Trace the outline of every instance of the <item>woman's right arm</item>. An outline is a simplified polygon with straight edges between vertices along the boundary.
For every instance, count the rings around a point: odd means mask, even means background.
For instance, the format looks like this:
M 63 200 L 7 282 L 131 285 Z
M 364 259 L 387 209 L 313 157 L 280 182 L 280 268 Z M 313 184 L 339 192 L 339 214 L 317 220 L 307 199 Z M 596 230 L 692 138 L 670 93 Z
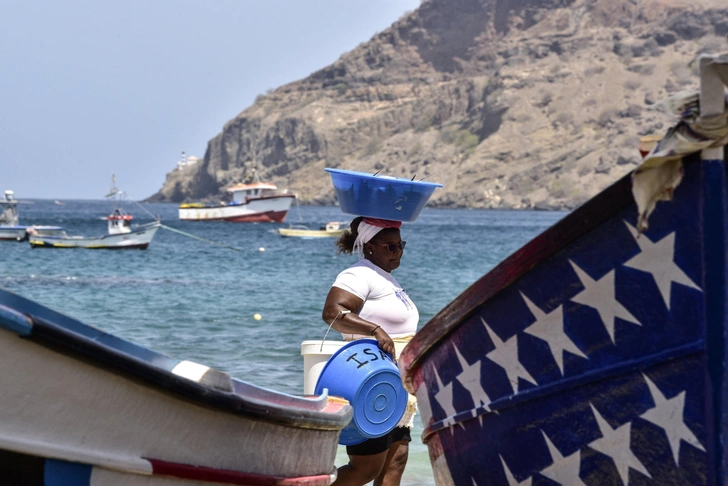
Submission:
M 360 317 L 357 313 L 363 305 L 363 300 L 350 292 L 337 287 L 331 287 L 326 299 L 322 313 L 322 318 L 327 325 L 333 324 L 333 329 L 345 334 L 357 334 L 374 337 L 378 342 L 378 347 L 390 355 L 395 356 L 395 350 L 393 341 L 385 331 L 376 324 Z

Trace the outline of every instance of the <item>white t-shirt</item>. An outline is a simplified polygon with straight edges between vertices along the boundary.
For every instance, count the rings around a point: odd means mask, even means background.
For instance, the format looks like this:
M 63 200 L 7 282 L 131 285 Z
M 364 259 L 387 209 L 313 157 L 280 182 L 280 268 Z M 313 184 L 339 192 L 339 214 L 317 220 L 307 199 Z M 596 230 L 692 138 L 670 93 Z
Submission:
M 382 327 L 392 338 L 407 336 L 416 333 L 419 317 L 417 308 L 393 276 L 367 260 L 363 259 L 340 273 L 332 285 L 345 290 L 362 299 L 364 303 L 360 311 L 359 316 Z M 351 338 L 353 334 L 343 334 L 344 339 Z M 353 338 L 370 337 L 354 334 Z

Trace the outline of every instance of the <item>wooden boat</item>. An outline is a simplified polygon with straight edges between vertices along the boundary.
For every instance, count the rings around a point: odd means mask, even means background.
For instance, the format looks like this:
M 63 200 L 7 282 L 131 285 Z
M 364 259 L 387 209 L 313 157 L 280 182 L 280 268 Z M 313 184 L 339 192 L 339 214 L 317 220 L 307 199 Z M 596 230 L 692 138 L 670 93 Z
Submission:
M 257 222 L 283 222 L 293 201 L 296 197 L 295 194 L 284 193 L 278 192 L 275 184 L 260 181 L 256 171 L 254 173 L 254 181 L 246 184 L 237 184 L 227 189 L 226 193 L 230 195 L 231 201 L 214 205 L 208 205 L 201 203 L 184 203 L 180 205 L 178 211 L 180 220 L 197 221 Z
M 323 395 L 303 398 L 257 387 L 198 363 L 171 358 L 101 331 L 0 288 L 0 362 L 4 370 L 0 398 L 0 483 L 7 484 L 138 486 L 212 486 L 221 484 L 299 486 L 321 486 L 330 484 L 336 477 L 335 458 L 339 434 L 353 416 L 348 402 Z
M 74 236 L 68 236 L 64 230 L 57 234 L 30 233 L 28 239 L 32 248 L 76 248 L 99 249 L 147 249 L 157 231 L 161 226 L 161 222 L 155 221 L 132 228 L 131 223 L 133 217 L 120 208 L 116 208 L 106 219 L 108 223 L 108 234 L 96 237 Z
M 19 217 L 17 209 L 17 204 L 25 204 L 26 202 L 17 200 L 14 195 L 14 191 L 10 190 L 6 190 L 0 200 L 0 230 L 0 240 L 24 241 L 31 234 L 53 235 L 62 233 L 63 228 L 59 226 L 36 225 L 26 226 L 19 225 Z
M 416 395 L 437 485 L 636 484 L 722 486 L 728 483 L 728 265 L 728 173 L 722 146 L 728 139 L 725 87 L 728 83 L 728 56 L 705 56 L 701 58 L 701 93 L 688 114 L 649 152 L 641 167 L 584 204 L 487 273 L 431 319 L 403 351 L 399 364 L 406 387 Z
M 279 228 L 278 232 L 281 236 L 286 237 L 315 238 L 338 237 L 348 230 L 348 224 L 339 222 L 329 222 L 317 229 L 310 229 L 304 225 L 292 225 L 288 228 Z
M 93 237 L 79 236 L 68 236 L 65 231 L 50 232 L 41 230 L 28 231 L 28 238 L 32 248 L 76 248 L 99 249 L 147 249 L 158 229 L 162 226 L 159 220 L 133 227 L 131 223 L 134 218 L 121 207 L 121 201 L 126 197 L 125 193 L 117 188 L 115 176 L 112 175 L 112 182 L 110 191 L 105 197 L 115 199 L 115 207 L 111 214 L 103 218 L 107 223 L 108 230 L 106 235 Z

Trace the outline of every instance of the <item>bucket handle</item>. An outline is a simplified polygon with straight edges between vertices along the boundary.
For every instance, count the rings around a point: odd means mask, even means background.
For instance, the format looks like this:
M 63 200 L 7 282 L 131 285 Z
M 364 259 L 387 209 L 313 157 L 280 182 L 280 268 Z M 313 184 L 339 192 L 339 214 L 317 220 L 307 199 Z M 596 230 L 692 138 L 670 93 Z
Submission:
M 327 336 L 335 321 L 339 316 L 344 315 L 351 313 L 351 310 L 345 310 L 341 311 L 341 309 L 339 312 L 334 318 L 329 325 L 327 330 L 322 340 L 319 353 L 323 350 L 323 345 Z

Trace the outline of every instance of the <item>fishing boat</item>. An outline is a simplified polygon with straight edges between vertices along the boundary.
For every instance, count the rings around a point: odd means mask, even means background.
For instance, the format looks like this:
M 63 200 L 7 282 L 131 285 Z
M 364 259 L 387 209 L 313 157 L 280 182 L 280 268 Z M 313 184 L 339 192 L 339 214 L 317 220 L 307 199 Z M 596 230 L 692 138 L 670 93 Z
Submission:
M 336 478 L 335 457 L 340 432 L 352 418 L 352 409 L 346 401 L 323 394 L 313 397 L 298 397 L 254 386 L 215 369 L 196 362 L 169 357 L 107 333 L 0 288 L 0 362 L 4 370 L 0 403 L 0 474 L 2 484 L 141 486 L 212 486 L 221 484 L 299 486 L 326 486 Z
M 29 231 L 28 240 L 32 248 L 76 248 L 99 249 L 146 249 L 149 245 L 162 224 L 158 219 L 142 225 L 132 226 L 133 216 L 127 213 L 121 206 L 121 202 L 127 195 L 116 187 L 116 178 L 112 176 L 111 190 L 105 197 L 115 199 L 115 206 L 112 213 L 102 219 L 107 221 L 107 235 L 89 237 L 85 236 L 70 236 L 64 231 L 50 233 L 46 231 Z
M 10 190 L 6 190 L 0 200 L 0 236 L 0 240 L 17 241 L 24 241 L 30 233 L 49 235 L 60 234 L 64 229 L 59 226 L 38 225 L 24 226 L 19 224 L 19 217 L 17 207 L 18 204 L 26 204 L 26 202 L 17 200 L 14 195 L 14 191 Z
M 261 182 L 256 171 L 254 171 L 254 180 L 249 183 L 239 183 L 226 189 L 226 194 L 230 196 L 230 201 L 212 205 L 201 203 L 184 203 L 179 206 L 179 219 L 191 221 L 260 222 L 276 222 L 280 223 L 284 221 L 292 203 L 296 196 L 286 192 L 279 192 L 276 185 L 268 182 Z
M 109 232 L 105 235 L 92 237 L 82 236 L 69 236 L 64 230 L 57 234 L 44 234 L 40 232 L 30 233 L 28 239 L 32 248 L 76 248 L 99 249 L 147 249 L 157 231 L 161 226 L 161 222 L 156 221 L 132 227 L 131 222 L 134 217 L 117 207 L 110 215 L 104 218 L 107 222 Z
M 416 394 L 436 485 L 637 484 L 725 485 L 728 481 L 728 310 L 728 174 L 724 149 L 728 134 L 725 88 L 728 84 L 728 56 L 701 56 L 701 90 L 670 98 L 683 118 L 649 150 L 641 166 L 581 206 L 488 272 L 433 317 L 405 348 L 398 363 L 407 389 Z
M 278 232 L 281 236 L 286 237 L 315 238 L 338 237 L 344 234 L 344 233 L 348 228 L 348 223 L 336 222 L 329 222 L 316 229 L 311 229 L 304 225 L 290 225 L 289 228 L 279 228 Z

